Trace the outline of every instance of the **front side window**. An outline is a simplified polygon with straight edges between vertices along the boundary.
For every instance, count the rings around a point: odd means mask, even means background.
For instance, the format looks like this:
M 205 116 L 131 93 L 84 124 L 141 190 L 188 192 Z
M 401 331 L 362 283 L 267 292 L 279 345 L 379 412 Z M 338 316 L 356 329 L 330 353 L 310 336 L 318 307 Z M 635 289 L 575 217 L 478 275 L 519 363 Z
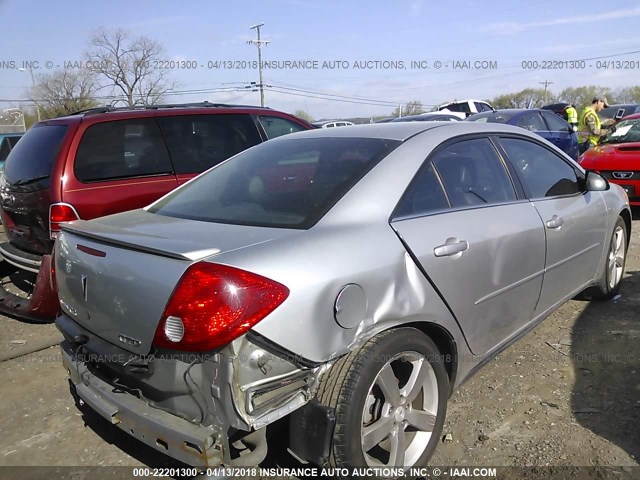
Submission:
M 260 115 L 258 118 L 266 133 L 269 139 L 296 132 L 306 130 L 303 126 L 290 120 L 279 117 Z
M 508 174 L 491 142 L 485 138 L 478 138 L 458 142 L 447 146 L 437 151 L 432 158 L 433 163 L 442 181 L 452 207 L 458 208 L 508 202 L 516 199 L 516 194 Z
M 249 115 L 243 114 L 220 114 L 216 115 L 188 115 L 159 117 L 158 119 L 166 140 L 177 174 L 187 174 L 200 173 L 220 163 L 234 155 L 261 142 L 257 128 Z
M 87 129 L 80 142 L 75 160 L 74 171 L 76 176 L 80 181 L 87 182 L 103 181 L 128 178 L 172 173 L 172 165 L 161 133 L 154 118 L 143 118 L 141 119 L 113 121 L 94 124 Z
M 508 138 L 501 138 L 500 141 L 509 159 L 522 183 L 529 198 L 539 198 L 575 194 L 581 191 L 578 178 L 575 170 L 559 156 L 534 142 L 522 139 Z
M 264 143 L 239 155 L 235 158 L 218 166 L 154 204 L 148 211 L 156 214 L 202 221 L 243 225 L 307 229 L 314 224 L 350 189 L 372 168 L 401 142 L 393 140 L 370 138 L 302 138 Z

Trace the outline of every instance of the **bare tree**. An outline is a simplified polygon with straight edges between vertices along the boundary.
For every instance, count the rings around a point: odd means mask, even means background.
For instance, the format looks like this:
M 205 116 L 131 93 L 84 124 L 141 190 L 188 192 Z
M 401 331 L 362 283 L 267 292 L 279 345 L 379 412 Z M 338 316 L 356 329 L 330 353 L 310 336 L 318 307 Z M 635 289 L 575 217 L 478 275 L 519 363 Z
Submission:
M 96 106 L 94 97 L 98 88 L 98 84 L 94 73 L 85 69 L 65 69 L 36 77 L 36 83 L 33 89 L 33 95 L 37 100 L 42 108 L 44 118 L 50 118 L 65 115 Z
M 87 59 L 95 72 L 105 77 L 108 81 L 107 87 L 112 85 L 116 92 L 121 92 L 126 103 L 130 106 L 138 104 L 156 104 L 161 100 L 163 95 L 176 86 L 168 80 L 168 71 L 158 67 L 158 61 L 163 60 L 164 48 L 159 42 L 143 36 L 132 39 L 126 30 L 117 29 L 112 31 L 103 30 L 96 33 L 91 41 L 92 50 L 87 54 Z

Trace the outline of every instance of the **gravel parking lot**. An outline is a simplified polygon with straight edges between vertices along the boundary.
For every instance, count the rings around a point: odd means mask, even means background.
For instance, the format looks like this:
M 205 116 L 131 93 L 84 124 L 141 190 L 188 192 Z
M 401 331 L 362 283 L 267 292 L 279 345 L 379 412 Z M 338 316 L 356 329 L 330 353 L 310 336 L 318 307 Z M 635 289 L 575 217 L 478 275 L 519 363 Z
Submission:
M 572 300 L 524 338 L 502 353 L 451 397 L 443 439 L 433 460 L 433 465 L 540 466 L 609 466 L 638 467 L 640 459 L 640 252 L 640 221 L 635 221 L 621 296 L 604 304 Z M 35 325 L 0 316 L 1 369 L 2 401 L 0 405 L 0 466 L 111 466 L 170 465 L 169 459 L 142 445 L 94 414 L 78 410 L 70 394 L 65 372 L 61 366 L 57 347 L 45 348 L 33 353 L 23 354 L 53 343 L 60 337 L 53 325 Z

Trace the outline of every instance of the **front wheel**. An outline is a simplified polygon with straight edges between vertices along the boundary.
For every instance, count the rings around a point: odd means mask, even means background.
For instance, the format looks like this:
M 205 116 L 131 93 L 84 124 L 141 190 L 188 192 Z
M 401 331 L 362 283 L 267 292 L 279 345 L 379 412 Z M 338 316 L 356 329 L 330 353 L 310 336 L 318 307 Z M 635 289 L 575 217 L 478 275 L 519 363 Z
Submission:
M 435 344 L 425 335 L 413 328 L 401 328 L 381 333 L 337 362 L 325 376 L 318 392 L 320 402 L 335 409 L 336 423 L 328 466 L 343 468 L 366 467 L 407 469 L 412 466 L 423 466 L 434 452 L 444 425 L 449 384 L 443 358 Z

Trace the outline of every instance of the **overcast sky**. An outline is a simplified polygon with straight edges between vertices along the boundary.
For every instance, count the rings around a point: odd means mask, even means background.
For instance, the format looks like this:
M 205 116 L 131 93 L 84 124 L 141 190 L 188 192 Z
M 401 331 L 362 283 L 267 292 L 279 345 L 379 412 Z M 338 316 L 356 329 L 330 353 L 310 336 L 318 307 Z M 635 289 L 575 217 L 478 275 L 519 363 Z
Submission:
M 58 65 L 82 60 L 91 34 L 99 28 L 123 28 L 159 41 L 166 47 L 166 60 L 191 60 L 196 69 L 173 69 L 170 77 L 178 83 L 177 94 L 166 98 L 170 101 L 203 101 L 259 104 L 259 94 L 243 87 L 249 82 L 258 82 L 258 71 L 245 63 L 257 60 L 257 47 L 246 44 L 256 33 L 248 27 L 263 22 L 262 38 L 271 42 L 263 49 L 263 61 L 279 61 L 264 71 L 266 105 L 285 111 L 306 110 L 316 118 L 388 115 L 396 104 L 418 99 L 426 106 L 464 98 L 484 99 L 530 87 L 541 88 L 540 82 L 549 81 L 549 90 L 556 92 L 567 86 L 594 84 L 615 88 L 640 84 L 640 4 L 627 0 L 563 2 L 552 0 L 525 1 L 461 0 L 455 2 L 370 0 L 366 1 L 328 0 L 199 1 L 179 2 L 137 0 L 100 2 L 34 2 L 23 0 L 0 0 L 0 49 L 0 107 L 14 105 L 29 96 L 30 74 L 19 69 L 23 61 L 38 61 L 36 75 Z M 524 69 L 522 61 L 576 60 L 586 59 L 584 69 Z M 285 61 L 303 61 L 311 69 L 286 68 Z M 605 60 L 631 61 L 598 68 Z M 414 66 L 411 61 L 420 61 L 422 69 Z M 17 65 L 8 69 L 10 60 Z

